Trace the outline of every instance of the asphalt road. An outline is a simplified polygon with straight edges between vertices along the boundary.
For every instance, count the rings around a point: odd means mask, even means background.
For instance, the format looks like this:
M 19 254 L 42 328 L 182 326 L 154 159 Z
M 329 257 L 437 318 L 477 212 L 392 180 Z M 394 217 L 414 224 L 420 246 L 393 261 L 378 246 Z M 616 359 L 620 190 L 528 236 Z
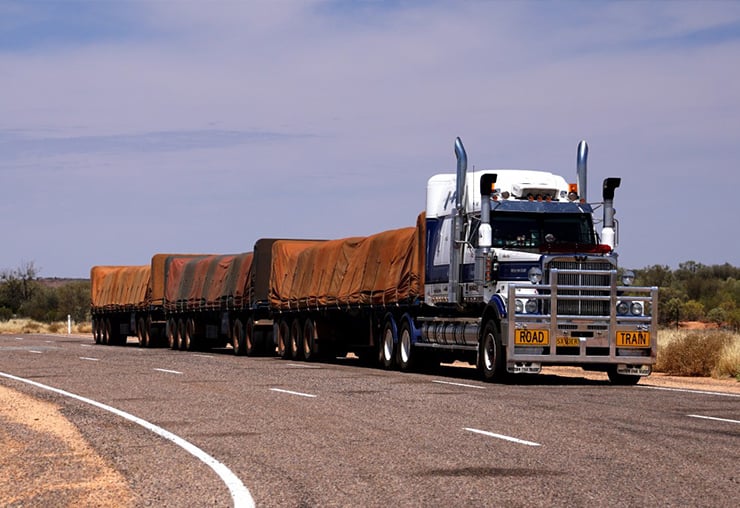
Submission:
M 0 335 L 0 371 L 90 399 L 135 416 L 190 442 L 240 480 L 257 506 L 709 506 L 736 506 L 740 493 L 740 395 L 653 389 L 648 382 L 634 387 L 612 386 L 605 382 L 544 375 L 522 380 L 522 384 L 490 385 L 477 380 L 472 369 L 450 368 L 431 374 L 406 374 L 362 367 L 347 359 L 333 363 L 299 363 L 277 359 L 234 357 L 229 350 L 198 353 L 138 348 L 131 340 L 126 347 L 95 345 L 90 338 L 31 335 Z M 78 427 L 93 448 L 126 477 L 135 495 L 136 506 L 231 506 L 235 489 L 213 467 L 172 441 L 100 407 L 0 375 L 0 385 L 61 405 L 65 416 Z

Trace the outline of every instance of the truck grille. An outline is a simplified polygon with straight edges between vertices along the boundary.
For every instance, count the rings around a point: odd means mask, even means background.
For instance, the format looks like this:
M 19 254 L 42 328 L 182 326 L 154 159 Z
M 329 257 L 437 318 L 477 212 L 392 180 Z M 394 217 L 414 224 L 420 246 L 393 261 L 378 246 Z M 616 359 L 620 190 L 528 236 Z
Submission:
M 567 260 L 555 259 L 545 264 L 544 277 L 546 283 L 550 284 L 550 270 L 554 268 L 560 270 L 576 270 L 580 273 L 559 273 L 557 282 L 558 286 L 557 295 L 562 296 L 577 296 L 582 298 L 574 299 L 557 299 L 557 315 L 592 316 L 606 316 L 610 314 L 610 302 L 589 298 L 596 296 L 604 296 L 609 294 L 608 289 L 610 285 L 610 275 L 601 273 L 588 273 L 595 271 L 608 271 L 613 268 L 610 262 L 602 259 L 580 261 L 572 259 Z M 600 286 L 600 289 L 588 290 L 579 289 L 575 290 L 561 289 L 565 286 Z M 545 313 L 550 313 L 550 301 L 545 301 Z

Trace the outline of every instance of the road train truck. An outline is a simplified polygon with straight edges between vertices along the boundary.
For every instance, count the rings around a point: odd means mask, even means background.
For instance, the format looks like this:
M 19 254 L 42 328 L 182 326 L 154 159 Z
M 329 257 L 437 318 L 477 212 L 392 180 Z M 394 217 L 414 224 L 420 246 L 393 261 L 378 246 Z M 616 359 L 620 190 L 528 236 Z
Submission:
M 141 337 L 166 335 L 171 348 L 188 349 L 195 343 L 221 345 L 230 342 L 236 354 L 276 353 L 286 358 L 305 360 L 353 352 L 366 362 L 407 371 L 420 365 L 460 360 L 476 365 L 485 380 L 496 380 L 511 374 L 537 374 L 546 365 L 570 365 L 606 372 L 614 384 L 633 384 L 650 373 L 657 354 L 657 287 L 633 287 L 634 273 L 617 268 L 618 225 L 613 205 L 620 178 L 605 178 L 601 203 L 587 202 L 587 143 L 577 145 L 576 184 L 549 172 L 512 169 L 467 171 L 467 156 L 461 140 L 455 139 L 456 173 L 434 175 L 427 182 L 426 208 L 414 226 L 368 236 L 325 241 L 258 239 L 252 252 L 234 256 L 191 257 L 154 255 L 144 305 L 140 286 L 120 288 L 142 277 L 140 267 L 94 267 L 114 285 L 109 291 L 105 283 L 93 284 L 93 323 L 98 322 L 96 339 L 133 333 Z M 229 269 L 227 259 L 244 259 Z M 110 296 L 118 306 L 103 306 Z

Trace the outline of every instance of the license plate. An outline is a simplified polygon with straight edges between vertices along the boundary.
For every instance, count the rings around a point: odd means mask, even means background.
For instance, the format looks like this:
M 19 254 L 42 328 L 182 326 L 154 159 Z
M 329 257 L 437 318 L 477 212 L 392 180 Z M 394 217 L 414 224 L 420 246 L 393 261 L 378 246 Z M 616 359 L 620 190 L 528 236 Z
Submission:
M 634 347 L 639 348 L 650 347 L 650 332 L 636 331 L 617 331 L 616 342 L 617 347 Z
M 576 337 L 557 337 L 556 342 L 557 347 L 580 347 L 580 340 Z
M 515 345 L 522 346 L 544 346 L 549 345 L 549 330 L 545 329 L 540 330 L 536 329 L 531 330 L 527 329 L 517 329 L 515 332 Z

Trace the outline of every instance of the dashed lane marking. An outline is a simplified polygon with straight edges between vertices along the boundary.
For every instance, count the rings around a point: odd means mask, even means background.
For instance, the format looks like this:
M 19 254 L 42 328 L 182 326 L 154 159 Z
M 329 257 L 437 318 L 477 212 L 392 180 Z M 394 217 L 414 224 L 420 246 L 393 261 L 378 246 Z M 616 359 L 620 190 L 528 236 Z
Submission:
M 198 447 L 178 436 L 158 426 L 140 418 L 108 405 L 56 388 L 23 378 L 0 372 L 0 376 L 16 381 L 21 382 L 71 398 L 107 411 L 137 424 L 182 448 L 212 469 L 221 479 L 229 490 L 233 503 L 234 508 L 253 508 L 255 504 L 250 492 L 236 475 L 222 463 Z
M 39 354 L 43 354 L 43 352 L 42 351 L 34 350 L 29 350 L 29 353 Z
M 99 358 L 87 357 L 79 357 L 79 359 L 89 361 L 99 361 Z
M 285 366 L 296 368 L 311 369 L 320 369 L 323 367 L 318 366 L 299 364 L 293 363 L 289 363 Z
M 181 375 L 184 373 L 179 371 L 173 370 L 157 368 L 154 368 L 153 370 L 161 372 L 174 374 Z
M 315 398 L 318 396 L 317 395 L 287 390 L 276 388 L 272 388 L 269 390 L 273 391 L 288 394 L 305 397 L 310 398 Z
M 485 389 L 485 387 L 477 385 L 473 385 L 469 384 L 453 382 L 438 380 L 432 380 L 433 383 L 435 383 L 455 386 L 469 388 L 481 389 Z
M 509 436 L 472 428 L 464 428 L 464 430 L 475 433 L 487 436 L 512 442 L 529 446 L 542 446 L 538 443 L 524 440 Z
M 716 417 L 707 416 L 703 415 L 686 415 L 689 417 L 701 419 L 704 419 L 716 421 L 730 423 L 740 424 L 740 420 L 735 420 Z

